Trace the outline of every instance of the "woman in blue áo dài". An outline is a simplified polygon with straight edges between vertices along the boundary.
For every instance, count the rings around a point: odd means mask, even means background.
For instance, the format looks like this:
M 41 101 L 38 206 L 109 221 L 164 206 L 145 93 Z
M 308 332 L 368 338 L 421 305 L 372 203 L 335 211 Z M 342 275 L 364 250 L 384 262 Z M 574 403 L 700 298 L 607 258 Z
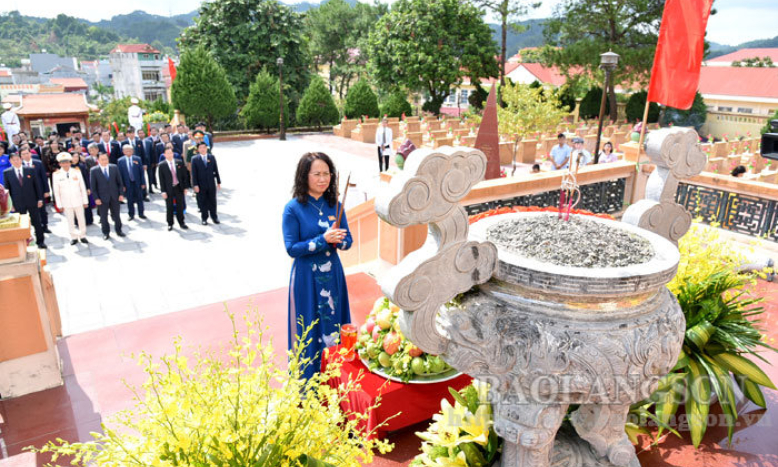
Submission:
M 304 329 L 316 322 L 308 336 L 310 343 L 303 354 L 312 360 L 303 372 L 304 378 L 310 378 L 320 367 L 323 350 L 337 342 L 341 325 L 351 322 L 347 288 L 344 274 L 337 250 L 346 250 L 351 247 L 352 239 L 344 212 L 341 219 L 339 228 L 334 228 L 339 204 L 335 166 L 325 153 L 305 153 L 299 161 L 296 172 L 292 200 L 285 205 L 282 227 L 287 252 L 294 260 L 290 277 L 289 294 L 288 339 L 290 351 L 295 348 Z

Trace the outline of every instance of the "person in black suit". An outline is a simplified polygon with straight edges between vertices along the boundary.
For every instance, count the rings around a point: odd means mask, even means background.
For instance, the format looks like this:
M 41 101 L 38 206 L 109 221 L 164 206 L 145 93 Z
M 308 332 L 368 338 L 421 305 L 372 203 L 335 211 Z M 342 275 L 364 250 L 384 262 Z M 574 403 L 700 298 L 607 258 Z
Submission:
M 188 136 L 184 125 L 180 124 L 177 127 L 177 132 L 173 134 L 171 138 L 171 142 L 174 147 L 174 152 L 177 152 L 179 154 L 183 154 L 183 143 L 188 140 Z
M 43 249 L 47 248 L 45 244 L 44 233 L 40 218 L 40 209 L 43 205 L 43 191 L 34 169 L 30 167 L 23 167 L 21 155 L 17 152 L 8 156 L 12 166 L 4 171 L 3 176 L 5 188 L 9 190 L 15 211 L 21 214 L 29 214 L 31 222 L 35 231 L 36 241 L 38 248 Z
M 213 155 L 208 153 L 208 146 L 204 141 L 199 143 L 197 147 L 198 153 L 192 160 L 192 183 L 197 196 L 201 211 L 202 224 L 206 226 L 209 215 L 215 224 L 220 224 L 217 214 L 216 195 L 217 190 L 220 190 L 221 181 L 216 160 Z
M 122 231 L 122 223 L 120 217 L 120 209 L 119 204 L 123 199 L 124 186 L 121 179 L 117 166 L 109 163 L 109 156 L 104 153 L 100 153 L 98 160 L 98 166 L 93 167 L 90 172 L 90 182 L 100 218 L 103 235 L 106 240 L 109 238 L 110 228 L 108 222 L 108 216 L 109 210 L 113 220 L 116 232 L 118 236 L 123 237 L 127 236 Z
M 148 157 L 149 163 L 146 168 L 147 174 L 147 178 L 149 185 L 149 192 L 153 193 L 152 186 L 158 188 L 158 183 L 156 177 L 156 172 L 157 162 L 161 153 L 156 152 L 156 146 L 159 141 L 158 133 L 158 129 L 154 127 L 151 127 L 149 136 L 144 141 L 146 153 Z
M 174 204 L 175 202 L 175 214 L 180 227 L 185 230 L 188 229 L 184 219 L 184 210 L 185 206 L 184 201 L 189 182 L 189 177 L 185 165 L 182 160 L 175 160 L 174 153 L 172 144 L 168 144 L 164 151 L 165 161 L 159 164 L 159 179 L 162 196 L 166 203 L 166 210 L 168 227 L 168 231 L 173 230 Z
M 32 157 L 41 161 L 42 161 L 43 148 L 45 143 L 45 139 L 40 134 L 34 138 L 34 144 L 32 144 L 30 148 L 33 152 Z
M 41 161 L 32 158 L 31 150 L 28 145 L 22 145 L 19 152 L 22 159 L 22 166 L 32 168 L 34 170 L 40 186 L 43 192 L 44 200 L 44 204 L 39 211 L 40 215 L 41 223 L 44 233 L 51 233 L 48 227 L 48 217 L 45 204 L 51 197 L 51 192 L 49 184 L 49 177 L 45 167 Z
M 169 135 L 166 133 L 160 133 L 159 138 L 159 142 L 155 146 L 155 152 L 158 156 L 155 162 L 160 163 L 158 162 L 164 159 L 164 155 L 165 149 L 167 145 L 171 144 Z
M 141 159 L 137 156 L 133 155 L 133 149 L 130 144 L 126 144 L 122 147 L 124 156 L 119 159 L 117 166 L 122 179 L 127 197 L 127 203 L 129 216 L 129 220 L 133 220 L 135 215 L 135 205 L 137 204 L 139 218 L 146 219 L 144 212 L 144 200 L 142 194 L 143 189 L 146 188 L 145 176 Z
M 98 143 L 99 153 L 111 154 L 111 145 L 112 141 L 111 138 L 110 131 L 104 130 L 101 135 L 101 139 Z

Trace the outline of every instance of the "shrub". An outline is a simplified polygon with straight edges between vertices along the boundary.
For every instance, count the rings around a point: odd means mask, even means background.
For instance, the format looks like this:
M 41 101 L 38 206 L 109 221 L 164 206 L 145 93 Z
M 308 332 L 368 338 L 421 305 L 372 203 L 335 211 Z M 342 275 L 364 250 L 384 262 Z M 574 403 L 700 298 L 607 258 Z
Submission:
M 667 107 L 663 124 L 669 125 L 693 127 L 699 132 L 707 117 L 707 107 L 701 94 L 698 91 L 695 96 L 694 101 L 691 108 L 687 110 L 682 110 L 670 107 Z
M 761 134 L 769 133 L 771 131 L 770 128 L 770 121 L 773 120 L 778 119 L 778 110 L 776 110 L 775 114 L 769 119 L 768 120 L 766 124 L 761 130 Z
M 481 83 L 475 82 L 475 89 L 468 97 L 468 101 L 470 108 L 474 111 L 479 111 L 483 109 L 486 101 L 488 97 L 488 92 L 479 84 Z
M 408 102 L 404 94 L 400 92 L 395 92 L 389 95 L 381 107 L 380 113 L 389 117 L 400 117 L 404 114 L 409 117 L 412 113 L 412 107 Z
M 246 314 L 247 333 L 239 332 L 232 315 L 233 330 L 231 342 L 221 350 L 206 353 L 196 352 L 191 364 L 183 354 L 180 339 L 175 342 L 175 354 L 157 360 L 147 354 L 141 354 L 139 361 L 148 377 L 141 394 L 136 390 L 135 410 L 118 413 L 112 423 L 122 429 L 115 430 L 103 425 L 104 434 L 93 433 L 94 442 L 69 443 L 60 439 L 33 451 L 53 453 L 53 464 L 61 456 L 73 456 L 73 465 L 102 467 L 115 466 L 242 466 L 280 467 L 285 466 L 355 467 L 372 462 L 374 448 L 385 453 L 392 447 L 385 442 L 367 439 L 371 435 L 360 430 L 359 425 L 373 407 L 363 411 L 345 412 L 340 408 L 349 391 L 359 390 L 359 381 L 351 381 L 343 387 L 332 388 L 325 383 L 341 371 L 337 362 L 308 380 L 303 379 L 303 369 L 308 363 L 302 350 L 310 342 L 309 327 L 301 337 L 302 345 L 287 353 L 288 369 L 277 367 L 273 343 L 266 338 L 261 320 L 252 312 Z
M 603 89 L 598 87 L 594 87 L 589 90 L 581 101 L 579 114 L 580 118 L 588 119 L 592 118 L 599 117 Z M 609 101 L 606 99 L 605 110 L 605 115 L 609 115 Z
M 562 109 L 566 107 L 568 112 L 574 111 L 576 106 L 576 97 L 575 92 L 572 86 L 566 85 L 561 86 L 563 87 L 557 88 L 556 93 L 559 103 L 560 108 Z
M 297 122 L 301 125 L 315 125 L 320 128 L 323 125 L 329 125 L 336 124 L 339 119 L 339 114 L 332 97 L 323 81 L 319 76 L 315 76 L 304 93 L 297 111 Z
M 647 95 L 647 91 L 643 90 L 633 94 L 630 96 L 625 109 L 628 122 L 642 121 Z M 648 123 L 656 123 L 659 119 L 659 114 L 660 110 L 658 104 L 652 102 L 649 104 Z
M 249 94 L 246 103 L 241 111 L 241 115 L 245 118 L 247 126 L 251 128 L 269 129 L 278 127 L 280 121 L 279 108 L 279 83 L 278 79 L 270 75 L 266 70 L 262 70 L 251 85 Z M 284 113 L 285 120 L 288 124 L 289 118 L 289 111 L 288 100 L 285 100 L 284 105 L 285 110 Z
M 359 118 L 365 115 L 372 118 L 379 117 L 379 108 L 377 98 L 375 94 L 366 80 L 362 79 L 349 88 L 346 98 L 344 109 L 345 116 L 349 118 Z

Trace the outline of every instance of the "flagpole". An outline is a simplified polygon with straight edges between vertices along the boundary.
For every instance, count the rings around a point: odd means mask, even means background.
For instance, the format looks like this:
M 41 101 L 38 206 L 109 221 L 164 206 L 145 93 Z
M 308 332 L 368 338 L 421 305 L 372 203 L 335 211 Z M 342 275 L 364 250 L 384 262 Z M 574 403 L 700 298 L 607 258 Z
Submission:
M 647 98 L 646 102 L 642 122 L 641 128 L 638 145 L 638 157 L 636 162 L 639 163 L 640 159 L 640 155 L 641 149 L 643 145 L 646 131 L 648 114 L 650 102 Z

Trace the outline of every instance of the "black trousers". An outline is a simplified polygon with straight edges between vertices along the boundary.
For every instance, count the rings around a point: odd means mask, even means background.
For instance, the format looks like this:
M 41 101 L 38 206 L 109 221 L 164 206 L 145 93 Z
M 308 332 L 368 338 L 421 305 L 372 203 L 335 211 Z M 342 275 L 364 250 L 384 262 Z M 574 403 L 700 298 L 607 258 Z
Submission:
M 201 211 L 201 218 L 203 221 L 207 221 L 210 213 L 211 219 L 218 220 L 216 204 L 216 188 L 207 188 L 200 185 L 200 190 L 197 194 L 197 198 Z
M 385 170 L 388 170 L 389 166 L 389 156 L 387 155 L 383 155 L 382 153 L 382 149 L 381 147 L 377 147 L 378 156 L 379 168 L 379 172 L 381 172 Z
M 48 216 L 46 208 L 46 201 L 44 201 L 44 205 L 39 209 L 41 223 L 44 228 L 46 228 L 48 224 Z
M 118 234 L 122 229 L 122 223 L 120 217 L 120 205 L 118 199 L 111 199 L 109 200 L 104 200 L 101 205 L 97 206 L 101 224 L 102 231 L 104 235 L 108 235 L 110 232 L 110 227 L 108 221 L 108 217 L 109 211 L 114 224 L 115 229 Z
M 173 196 L 168 195 L 166 200 L 166 205 L 167 225 L 173 226 L 174 212 L 180 226 L 185 225 L 184 216 L 184 194 L 180 183 L 173 187 Z
M 38 245 L 45 244 L 43 228 L 40 215 L 41 209 L 36 206 L 28 206 L 26 207 L 17 207 L 16 209 L 18 213 L 23 214 L 29 214 L 30 219 L 35 231 L 36 242 Z
M 147 170 L 148 190 L 151 191 L 151 185 L 158 188 L 158 184 L 156 175 L 156 171 L 157 163 L 153 162 L 147 166 Z

